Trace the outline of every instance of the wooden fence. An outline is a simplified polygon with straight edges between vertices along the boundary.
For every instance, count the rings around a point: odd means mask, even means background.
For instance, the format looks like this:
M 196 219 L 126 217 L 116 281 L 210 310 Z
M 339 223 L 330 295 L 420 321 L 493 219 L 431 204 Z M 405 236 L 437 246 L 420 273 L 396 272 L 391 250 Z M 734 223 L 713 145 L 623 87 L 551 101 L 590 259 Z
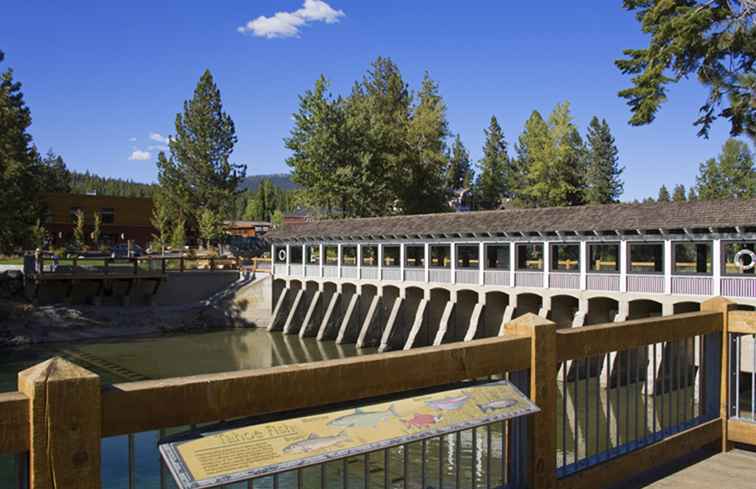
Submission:
M 525 449 L 513 454 L 530 488 L 587 488 L 602 487 L 664 464 L 704 446 L 721 443 L 726 450 L 733 442 L 756 444 L 756 424 L 729 417 L 730 381 L 729 334 L 756 334 L 756 313 L 732 310 L 732 305 L 720 297 L 706 302 L 700 312 L 557 331 L 554 323 L 530 314 L 508 323 L 503 336 L 446 345 L 275 368 L 106 385 L 95 374 L 57 357 L 19 373 L 18 392 L 0 394 L 0 454 L 29 452 L 29 485 L 32 489 L 101 488 L 100 446 L 102 437 L 300 409 L 317 408 L 336 403 L 366 399 L 469 380 L 526 371 L 529 385 L 523 386 L 542 411 L 528 419 Z M 582 469 L 559 476 L 557 470 L 557 444 L 558 371 L 579 366 L 580 359 L 643 348 L 659 343 L 689 342 L 692 337 L 707 338 L 698 356 L 704 417 L 641 444 L 599 457 Z

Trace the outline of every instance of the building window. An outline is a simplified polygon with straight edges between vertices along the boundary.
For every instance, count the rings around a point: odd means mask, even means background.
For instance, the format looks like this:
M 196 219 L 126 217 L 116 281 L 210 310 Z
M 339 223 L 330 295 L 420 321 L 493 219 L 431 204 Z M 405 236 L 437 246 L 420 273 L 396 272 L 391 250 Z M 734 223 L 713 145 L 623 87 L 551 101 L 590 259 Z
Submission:
M 589 265 L 588 270 L 591 272 L 597 272 L 604 273 L 619 272 L 619 244 L 613 243 L 607 244 L 589 244 Z
M 663 273 L 664 267 L 663 259 L 664 251 L 664 245 L 661 243 L 628 243 L 630 257 L 629 262 L 629 273 Z
M 425 261 L 425 247 L 422 245 L 407 245 L 405 248 L 405 266 L 412 268 L 423 268 Z
M 679 242 L 673 244 L 673 273 L 680 274 L 712 274 L 712 244 L 709 242 L 692 243 L 694 242 Z
M 303 264 L 303 250 L 301 245 L 291 245 L 290 248 L 290 264 Z
M 450 252 L 451 248 L 450 245 L 430 245 L 430 266 L 434 268 L 450 268 L 451 264 L 451 259 Z
M 377 266 L 378 262 L 378 245 L 362 245 L 361 250 L 361 266 L 368 267 L 373 267 Z
M 383 266 L 388 268 L 393 267 L 400 267 L 400 246 L 383 246 Z
M 325 265 L 335 266 L 338 265 L 338 248 L 335 246 L 325 246 L 324 252 L 325 258 Z
M 99 210 L 103 225 L 104 224 L 112 224 L 115 222 L 114 215 L 114 209 L 112 208 L 103 208 Z
M 493 270 L 510 270 L 510 244 L 490 244 L 485 246 L 486 260 L 486 269 Z
M 753 261 L 756 256 L 756 242 L 752 241 L 748 242 L 731 242 L 723 243 L 724 267 L 724 273 L 730 275 L 752 275 L 756 274 L 756 266 Z M 753 252 L 754 254 L 748 252 Z
M 308 245 L 306 249 L 307 251 L 306 263 L 313 265 L 319 265 L 320 253 L 320 245 Z
M 74 225 L 77 221 L 77 215 L 79 211 L 83 211 L 84 210 L 79 207 L 71 207 L 69 213 L 70 222 Z
M 342 246 L 341 257 L 341 261 L 343 266 L 357 266 L 357 246 Z
M 573 272 L 579 272 L 580 266 L 580 244 L 555 244 L 551 246 L 551 262 L 550 266 L 552 271 Z
M 536 271 L 543 271 L 543 243 L 522 243 L 516 245 L 517 259 L 517 270 Z
M 478 269 L 480 264 L 479 255 L 479 246 L 475 245 L 456 245 L 456 269 Z
M 277 247 L 274 258 L 276 263 L 286 263 L 286 258 L 287 256 L 286 251 L 286 247 L 284 246 L 279 246 L 281 247 Z

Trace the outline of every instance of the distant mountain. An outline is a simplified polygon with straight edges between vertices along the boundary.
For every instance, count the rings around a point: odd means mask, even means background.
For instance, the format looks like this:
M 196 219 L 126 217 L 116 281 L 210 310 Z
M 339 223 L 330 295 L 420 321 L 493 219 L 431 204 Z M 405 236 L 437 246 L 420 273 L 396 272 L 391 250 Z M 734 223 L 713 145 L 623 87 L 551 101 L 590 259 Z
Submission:
M 259 175 L 249 175 L 243 180 L 240 186 L 241 190 L 249 190 L 255 192 L 263 179 L 267 179 L 271 180 L 274 186 L 286 190 L 292 190 L 297 189 L 300 187 L 291 180 L 291 174 L 281 174 Z

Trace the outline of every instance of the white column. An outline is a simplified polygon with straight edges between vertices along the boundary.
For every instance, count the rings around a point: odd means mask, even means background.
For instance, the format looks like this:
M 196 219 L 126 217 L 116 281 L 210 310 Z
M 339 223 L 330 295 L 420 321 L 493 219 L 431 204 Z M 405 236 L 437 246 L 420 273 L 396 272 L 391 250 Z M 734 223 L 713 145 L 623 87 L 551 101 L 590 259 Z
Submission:
M 672 288 L 671 286 L 672 282 L 672 241 L 668 239 L 664 241 L 663 263 L 664 277 L 664 294 L 671 294 Z
M 430 245 L 427 241 L 424 244 L 424 267 L 425 283 L 429 282 L 430 252 Z
M 479 246 L 479 285 L 485 285 L 485 279 L 484 281 L 485 275 L 485 243 L 480 241 Z
M 543 244 L 543 288 L 549 288 L 549 281 L 550 267 L 551 257 L 550 242 L 546 240 Z
M 587 277 L 588 259 L 587 248 L 588 250 L 587 242 L 581 240 L 580 245 L 579 259 L 580 281 L 580 290 L 587 290 Z
M 271 248 L 271 271 L 272 275 L 276 276 L 276 245 L 272 243 Z
M 456 281 L 456 243 L 452 242 L 450 245 L 450 283 L 455 285 Z
M 404 271 L 405 269 L 405 243 L 400 243 L 399 248 L 400 246 L 400 281 L 404 281 L 405 279 Z
M 514 288 L 516 283 L 515 281 L 516 265 L 516 248 L 517 250 L 516 242 L 509 242 L 510 266 L 509 265 L 510 272 L 510 287 Z
M 307 275 L 307 270 L 306 270 L 309 263 L 307 255 L 307 246 L 309 245 L 303 244 L 302 247 L 302 276 L 306 277 Z
M 383 254 L 383 245 L 382 243 L 378 243 L 377 256 L 377 279 L 382 281 Z
M 325 251 L 325 247 L 323 243 L 319 243 L 319 264 L 318 262 L 319 268 L 319 276 L 322 277 L 324 276 Z
M 627 275 L 628 253 L 628 244 L 626 240 L 621 240 L 619 250 L 619 278 L 620 282 L 619 284 L 620 292 L 627 292 Z
M 361 268 L 362 246 L 364 246 L 360 243 L 357 244 L 356 255 L 357 280 L 361 280 L 362 279 L 361 274 Z
M 290 254 L 291 245 L 287 243 L 286 248 L 286 275 L 289 276 L 291 275 L 291 270 L 290 265 L 291 261 Z
M 712 293 L 715 297 L 721 295 L 721 270 L 722 264 L 721 239 L 714 239 L 712 249 Z
M 342 274 L 341 275 L 342 261 L 342 244 L 338 242 L 337 247 L 337 278 L 341 278 Z

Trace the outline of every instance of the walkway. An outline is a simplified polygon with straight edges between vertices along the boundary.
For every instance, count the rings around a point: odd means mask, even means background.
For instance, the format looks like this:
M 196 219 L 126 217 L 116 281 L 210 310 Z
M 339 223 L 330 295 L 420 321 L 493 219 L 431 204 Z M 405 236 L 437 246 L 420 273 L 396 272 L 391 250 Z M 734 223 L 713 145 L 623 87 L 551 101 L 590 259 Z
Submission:
M 756 452 L 741 450 L 734 450 L 724 453 L 720 453 L 670 475 L 645 487 L 651 489 L 688 489 L 711 488 L 734 489 L 753 489 L 756 484 Z

